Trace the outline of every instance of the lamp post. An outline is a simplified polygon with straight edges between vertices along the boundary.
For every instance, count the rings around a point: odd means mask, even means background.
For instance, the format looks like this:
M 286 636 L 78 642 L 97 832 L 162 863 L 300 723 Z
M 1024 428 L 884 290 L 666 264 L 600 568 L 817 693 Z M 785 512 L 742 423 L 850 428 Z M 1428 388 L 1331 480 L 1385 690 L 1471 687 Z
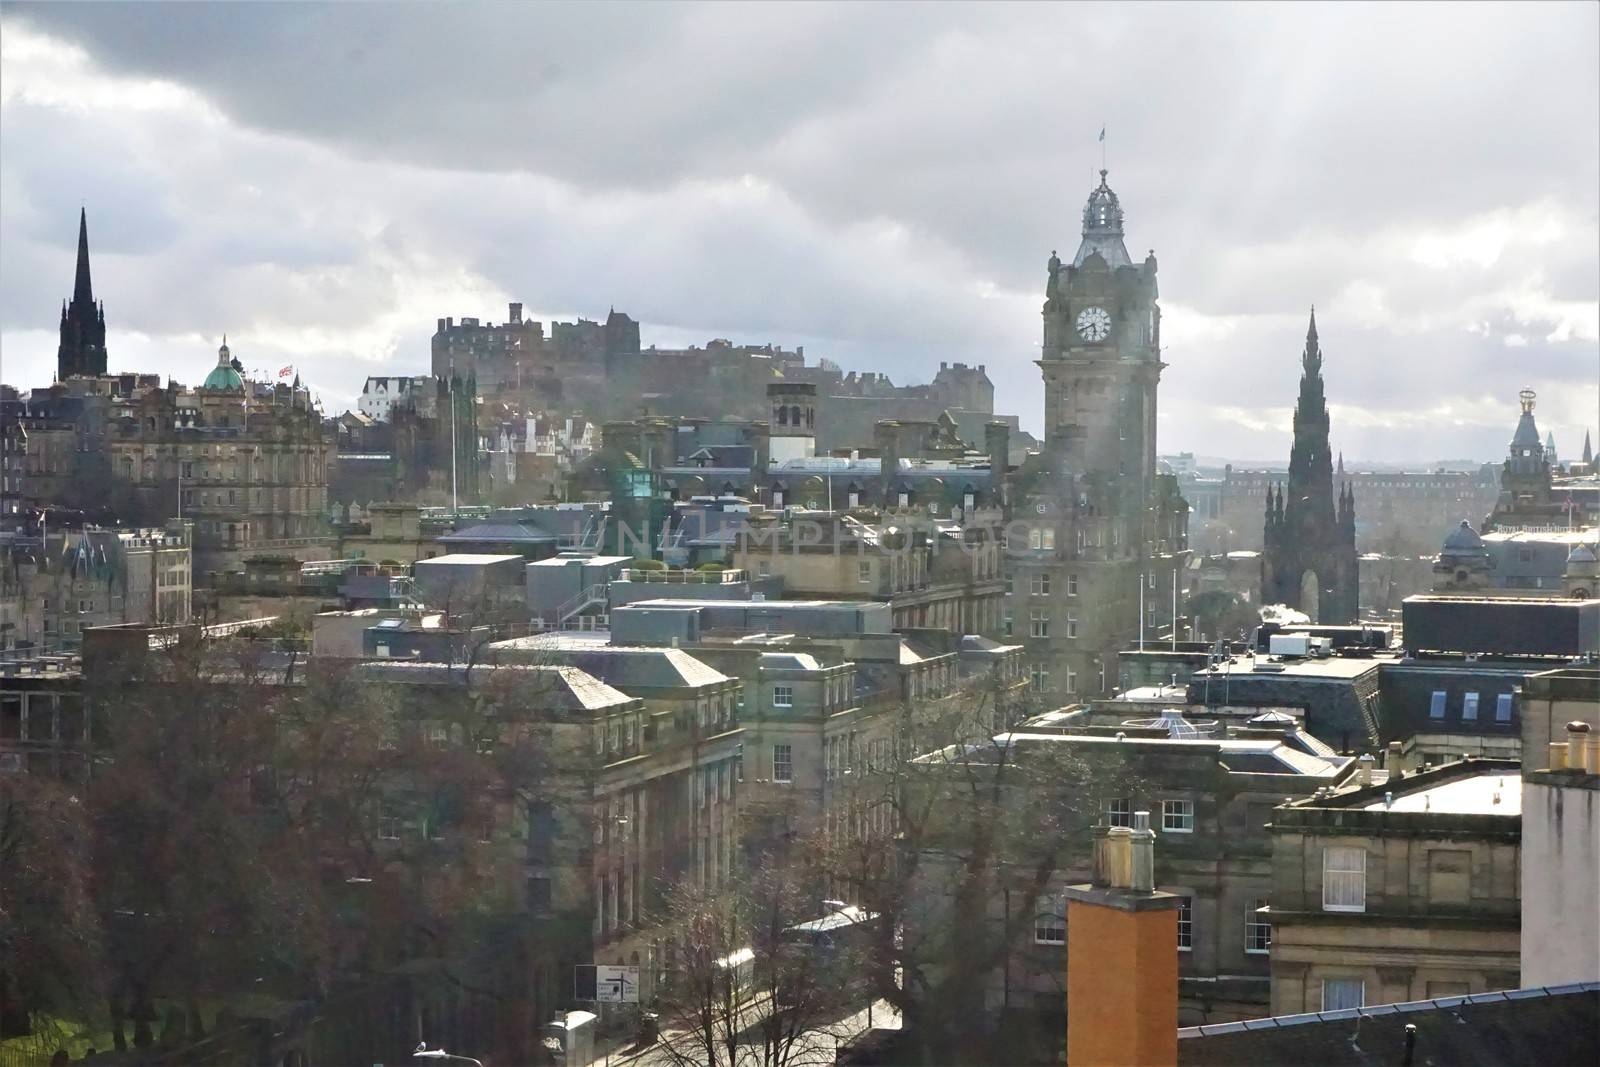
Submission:
M 484 1067 L 480 1060 L 469 1057 L 451 1054 L 441 1049 L 428 1050 L 425 1042 L 420 1042 L 413 1054 L 413 1058 L 431 1059 L 467 1062 L 475 1064 L 479 1067 Z

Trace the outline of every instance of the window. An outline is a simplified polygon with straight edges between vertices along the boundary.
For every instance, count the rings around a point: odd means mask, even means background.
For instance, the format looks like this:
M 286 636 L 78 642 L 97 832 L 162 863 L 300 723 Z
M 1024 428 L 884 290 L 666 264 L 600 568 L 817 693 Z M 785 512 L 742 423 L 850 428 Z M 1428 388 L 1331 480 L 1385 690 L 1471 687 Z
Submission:
M 773 781 L 780 783 L 788 783 L 792 782 L 793 767 L 792 762 L 792 746 L 788 744 L 773 744 Z
M 1011 613 L 1006 613 L 1002 619 L 1002 631 L 1005 636 L 1012 636 L 1014 631 L 1014 622 Z
M 1358 1008 L 1364 1006 L 1364 981 L 1360 979 L 1340 978 L 1323 978 L 1322 1011 L 1344 1010 Z
M 1261 954 L 1269 952 L 1271 937 L 1270 915 L 1263 911 L 1268 905 L 1268 898 L 1256 898 L 1247 909 L 1245 920 L 1245 949 L 1247 953 Z
M 1178 951 L 1191 951 L 1193 943 L 1193 920 L 1192 897 L 1185 896 L 1180 899 L 1178 910 L 1177 939 Z
M 1077 690 L 1076 672 L 1068 668 L 1066 675 L 1064 691 L 1069 694 L 1075 694 Z
M 1071 639 L 1076 639 L 1078 635 L 1078 620 L 1075 613 L 1068 613 L 1066 620 L 1066 636 Z
M 1048 689 L 1049 685 L 1049 675 L 1048 671 L 1040 667 L 1035 666 L 1030 669 L 1030 686 L 1033 691 L 1038 692 Z
M 1502 693 L 1497 696 L 1495 714 L 1495 722 L 1500 723 L 1506 723 L 1511 721 L 1512 705 L 1512 693 Z
M 872 580 L 872 563 L 869 561 L 858 561 L 858 582 L 861 584 L 871 584 Z
M 547 877 L 530 877 L 527 881 L 527 907 L 530 914 L 537 915 L 549 914 L 551 908 L 552 899 L 551 886 L 551 880 Z
M 1052 896 L 1041 897 L 1034 927 L 1034 940 L 1035 944 L 1056 945 L 1066 945 L 1066 929 L 1065 908 L 1063 898 Z
M 392 805 L 384 805 L 380 813 L 378 824 L 378 837 L 382 840 L 398 840 L 400 835 L 400 821 L 398 812 Z
M 1323 910 L 1328 911 L 1364 912 L 1365 906 L 1366 852 L 1363 848 L 1330 846 L 1323 849 Z
M 793 706 L 793 687 L 786 685 L 775 685 L 773 689 L 773 697 L 772 702 L 774 707 L 788 708 Z
M 1078 576 L 1074 573 L 1067 574 L 1067 596 L 1078 596 Z
M 1480 694 L 1476 692 L 1470 692 L 1463 695 L 1462 712 L 1462 721 L 1476 721 L 1478 714 L 1479 698 Z
M 1044 638 L 1049 636 L 1050 624 L 1049 612 L 1041 610 L 1030 611 L 1030 633 L 1033 638 Z
M 1052 527 L 1046 527 L 1041 530 L 1042 538 L 1042 548 L 1045 550 L 1054 550 L 1055 546 L 1055 529 Z
M 1051 591 L 1051 577 L 1049 573 L 1042 573 L 1031 576 L 1031 594 L 1035 596 L 1049 596 Z
M 1447 696 L 1446 691 L 1432 691 L 1430 707 L 1430 718 L 1440 720 L 1444 719 Z
M 1189 800 L 1162 800 L 1162 828 L 1163 832 L 1186 833 L 1194 833 L 1194 803 Z
M 1105 824 L 1112 827 L 1126 827 L 1131 828 L 1133 824 L 1132 811 L 1132 801 L 1128 798 L 1112 798 L 1107 801 L 1104 810 Z

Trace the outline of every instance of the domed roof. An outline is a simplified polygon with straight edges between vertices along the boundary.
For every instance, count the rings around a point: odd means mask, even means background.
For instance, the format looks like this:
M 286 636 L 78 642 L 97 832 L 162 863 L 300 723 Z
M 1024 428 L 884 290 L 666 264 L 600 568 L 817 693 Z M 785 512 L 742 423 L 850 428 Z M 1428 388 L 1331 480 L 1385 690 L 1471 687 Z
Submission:
M 1442 547 L 1443 554 L 1457 554 L 1467 552 L 1481 552 L 1484 548 L 1484 543 L 1481 537 L 1472 527 L 1468 521 L 1463 520 L 1458 527 L 1445 540 Z
M 230 366 L 218 366 L 209 373 L 202 386 L 202 389 L 224 391 L 242 391 L 244 387 L 242 376 Z
M 231 356 L 231 352 L 224 337 L 223 344 L 219 347 L 217 366 L 212 369 L 201 386 L 202 389 L 217 391 L 244 391 L 244 381 Z
M 1098 253 L 1110 269 L 1132 265 L 1124 243 L 1124 215 L 1117 197 L 1106 181 L 1107 171 L 1102 168 L 1100 185 L 1092 191 L 1084 210 L 1082 236 L 1082 241 L 1073 261 L 1073 267 L 1082 267 L 1089 255 Z

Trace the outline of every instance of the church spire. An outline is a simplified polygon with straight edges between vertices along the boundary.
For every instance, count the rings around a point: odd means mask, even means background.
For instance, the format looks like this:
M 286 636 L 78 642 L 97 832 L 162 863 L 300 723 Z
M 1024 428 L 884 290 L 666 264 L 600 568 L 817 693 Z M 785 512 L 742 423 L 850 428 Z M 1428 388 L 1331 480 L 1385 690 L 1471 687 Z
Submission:
M 93 295 L 88 247 L 86 209 L 81 208 L 77 248 L 74 290 L 70 303 L 65 306 L 59 326 L 60 340 L 58 348 L 57 379 L 62 380 L 77 375 L 100 375 L 106 372 L 104 307 L 97 305 Z
M 91 279 L 86 220 L 86 208 L 80 208 L 80 227 L 78 239 L 75 282 L 73 298 L 74 305 L 80 302 L 92 307 L 94 303 Z

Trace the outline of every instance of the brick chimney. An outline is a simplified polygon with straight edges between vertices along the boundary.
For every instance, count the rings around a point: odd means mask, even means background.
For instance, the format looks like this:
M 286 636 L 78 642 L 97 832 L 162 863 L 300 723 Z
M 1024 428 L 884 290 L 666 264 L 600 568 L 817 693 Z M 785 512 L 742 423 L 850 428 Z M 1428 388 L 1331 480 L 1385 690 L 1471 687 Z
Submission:
M 1153 890 L 1154 838 L 1147 811 L 1135 812 L 1135 827 L 1096 828 L 1093 884 L 1067 887 L 1067 965 L 1068 1067 L 1166 1067 L 1177 1063 L 1178 946 L 1177 919 L 1181 896 Z

